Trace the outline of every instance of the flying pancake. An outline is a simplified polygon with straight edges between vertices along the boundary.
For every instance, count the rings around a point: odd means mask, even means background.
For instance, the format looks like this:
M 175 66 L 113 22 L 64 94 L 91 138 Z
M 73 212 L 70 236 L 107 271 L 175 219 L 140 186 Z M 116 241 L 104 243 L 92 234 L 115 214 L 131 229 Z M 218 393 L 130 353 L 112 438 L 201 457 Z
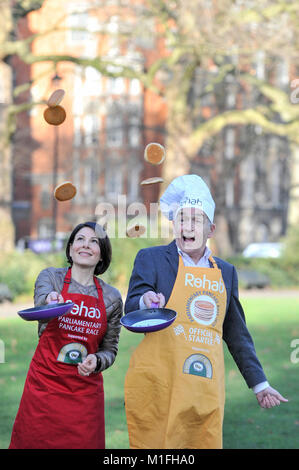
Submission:
M 44 112 L 44 118 L 48 124 L 54 125 L 56 126 L 62 124 L 66 118 L 66 113 L 63 107 L 62 107 L 58 105 L 56 106 L 48 107 Z
M 159 177 L 153 177 L 146 179 L 141 182 L 140 185 L 149 185 L 157 183 L 162 183 L 164 181 L 163 178 Z
M 48 124 L 54 125 L 56 126 L 62 124 L 66 118 L 66 113 L 64 108 L 60 104 L 66 92 L 62 89 L 56 89 L 51 95 L 47 101 L 48 108 L 44 112 L 44 118 Z
M 144 159 L 148 162 L 155 165 L 159 165 L 160 164 L 164 161 L 165 157 L 165 150 L 163 146 L 161 144 L 157 143 L 150 143 L 145 147 L 144 154 Z
M 56 89 L 51 95 L 47 101 L 48 108 L 49 107 L 54 107 L 58 106 L 61 102 L 65 94 L 65 91 L 62 89 Z
M 136 224 L 134 226 L 130 227 L 127 231 L 127 236 L 131 238 L 135 238 L 139 237 L 145 233 L 146 232 L 146 228 L 142 225 Z
M 70 182 L 66 181 L 57 186 L 54 191 L 54 197 L 59 201 L 66 201 L 71 199 L 75 196 L 77 191 L 75 186 Z

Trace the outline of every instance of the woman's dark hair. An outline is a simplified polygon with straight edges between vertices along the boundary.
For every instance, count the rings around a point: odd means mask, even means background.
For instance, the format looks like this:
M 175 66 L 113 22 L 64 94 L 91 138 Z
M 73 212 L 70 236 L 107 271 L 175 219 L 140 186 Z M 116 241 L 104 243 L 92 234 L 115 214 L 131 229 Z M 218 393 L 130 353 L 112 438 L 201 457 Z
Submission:
M 88 227 L 94 230 L 99 241 L 100 250 L 102 258 L 96 266 L 94 272 L 95 275 L 103 274 L 108 268 L 111 262 L 112 254 L 112 249 L 110 241 L 107 234 L 102 226 L 94 222 L 86 222 L 78 225 L 74 228 L 68 240 L 66 247 L 66 256 L 68 261 L 72 267 L 73 261 L 70 255 L 70 247 L 73 243 L 75 237 L 79 230 L 80 230 L 84 227 Z

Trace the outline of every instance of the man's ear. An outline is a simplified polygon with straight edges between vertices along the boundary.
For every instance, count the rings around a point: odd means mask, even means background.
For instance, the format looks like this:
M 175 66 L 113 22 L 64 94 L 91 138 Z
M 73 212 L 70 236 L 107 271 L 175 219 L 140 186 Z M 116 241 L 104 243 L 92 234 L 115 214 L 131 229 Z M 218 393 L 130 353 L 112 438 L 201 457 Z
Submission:
M 208 238 L 212 238 L 214 235 L 214 233 L 216 229 L 216 225 L 214 224 L 210 224 L 210 229 L 208 234 Z

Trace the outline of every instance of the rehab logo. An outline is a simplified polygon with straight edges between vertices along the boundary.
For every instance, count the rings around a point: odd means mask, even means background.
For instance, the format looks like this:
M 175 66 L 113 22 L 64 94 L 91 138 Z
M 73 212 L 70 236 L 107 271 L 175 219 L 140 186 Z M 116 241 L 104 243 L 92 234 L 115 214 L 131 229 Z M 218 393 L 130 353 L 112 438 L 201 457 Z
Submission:
M 189 286 L 193 288 L 202 288 L 206 290 L 216 292 L 223 293 L 225 288 L 224 283 L 221 276 L 219 277 L 219 281 L 215 280 L 211 280 L 207 278 L 206 274 L 205 274 L 201 277 L 196 277 L 191 273 L 186 273 L 185 276 L 185 287 Z
M 99 309 L 95 307 L 89 307 L 85 305 L 83 299 L 79 305 L 75 303 L 74 302 L 74 306 L 72 309 L 69 313 L 73 315 L 77 315 L 80 317 L 95 319 L 100 319 L 101 317 L 101 313 Z M 65 301 L 68 302 L 72 303 L 72 301 L 70 300 Z

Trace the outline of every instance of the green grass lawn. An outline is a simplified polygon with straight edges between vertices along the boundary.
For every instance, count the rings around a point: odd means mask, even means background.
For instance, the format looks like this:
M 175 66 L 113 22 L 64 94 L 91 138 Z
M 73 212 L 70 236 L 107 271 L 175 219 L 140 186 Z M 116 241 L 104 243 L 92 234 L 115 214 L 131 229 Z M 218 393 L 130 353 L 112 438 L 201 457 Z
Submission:
M 226 381 L 226 401 L 224 425 L 224 448 L 279 449 L 290 449 L 299 448 L 299 400 L 298 396 L 299 382 L 299 363 L 293 364 L 290 359 L 292 349 L 290 345 L 292 340 L 299 337 L 299 297 L 285 298 L 258 297 L 260 298 L 246 298 L 242 300 L 249 328 L 254 339 L 259 358 L 263 366 L 270 384 L 288 398 L 290 402 L 266 411 L 259 407 L 252 391 L 248 389 L 235 364 L 225 347 Z M 8 448 L 14 418 L 17 411 L 30 361 L 37 343 L 37 326 L 35 322 L 24 322 L 16 314 L 16 318 L 0 319 L 0 338 L 5 344 L 5 363 L 0 363 L 0 449 Z M 129 447 L 124 406 L 123 389 L 125 373 L 128 367 L 130 355 L 143 336 L 122 330 L 119 351 L 116 361 L 112 368 L 104 372 L 106 411 L 106 448 L 111 449 L 124 449 Z

